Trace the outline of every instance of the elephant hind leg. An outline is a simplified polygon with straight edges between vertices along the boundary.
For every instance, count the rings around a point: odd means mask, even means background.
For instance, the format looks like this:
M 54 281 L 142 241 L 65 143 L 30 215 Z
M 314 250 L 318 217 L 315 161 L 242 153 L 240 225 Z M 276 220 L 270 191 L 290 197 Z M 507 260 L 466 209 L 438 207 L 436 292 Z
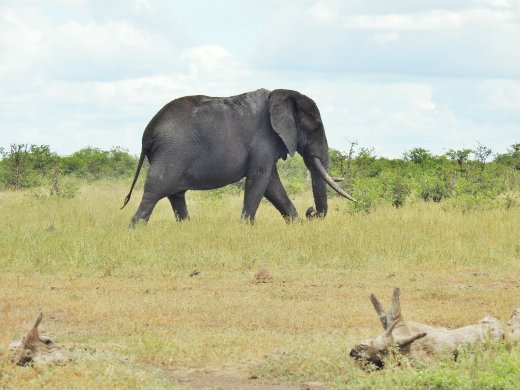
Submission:
M 185 197 L 185 192 L 187 191 L 183 191 L 167 196 L 170 202 L 175 215 L 177 221 L 189 220 L 189 217 Z
M 166 197 L 170 194 L 176 194 L 178 191 L 174 184 L 178 182 L 178 179 L 174 172 L 167 172 L 170 174 L 166 176 L 167 166 L 162 163 L 165 159 L 156 154 L 151 160 L 144 186 L 144 193 L 140 204 L 136 212 L 132 218 L 130 226 L 132 227 L 140 220 L 148 221 L 153 210 L 158 201 Z
M 248 170 L 248 172 L 245 183 L 244 198 L 244 203 L 241 218 L 251 223 L 254 223 L 254 219 L 261 200 L 264 195 L 271 176 L 272 167 L 265 168 L 261 166 L 257 166 L 253 164 Z
M 145 192 L 138 208 L 131 220 L 130 227 L 134 227 L 136 223 L 140 220 L 148 221 L 152 213 L 154 208 L 157 203 L 161 198 L 154 194 Z

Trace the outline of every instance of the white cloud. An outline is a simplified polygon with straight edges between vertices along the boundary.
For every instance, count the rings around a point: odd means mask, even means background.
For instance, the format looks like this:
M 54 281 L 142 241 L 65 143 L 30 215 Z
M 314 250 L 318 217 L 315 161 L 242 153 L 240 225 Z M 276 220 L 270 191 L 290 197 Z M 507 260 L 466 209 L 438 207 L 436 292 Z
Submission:
M 437 104 L 433 98 L 433 87 L 426 83 L 409 82 L 405 83 L 388 83 L 370 82 L 366 83 L 349 80 L 342 80 L 334 83 L 322 82 L 311 85 L 307 88 L 309 96 L 314 97 L 321 111 L 330 145 L 346 145 L 350 142 L 356 140 L 363 146 L 374 146 L 377 154 L 400 156 L 402 149 L 397 154 L 392 151 L 397 143 L 410 148 L 417 140 L 419 135 L 426 137 L 437 138 L 432 127 L 437 120 Z
M 136 10 L 141 11 L 139 10 L 152 11 L 153 9 L 153 5 L 150 0 L 135 0 L 134 5 L 133 5 Z
M 53 78 L 94 79 L 111 79 L 126 78 L 175 67 L 177 50 L 164 38 L 135 28 L 126 22 L 108 22 L 103 24 L 93 23 L 83 24 L 73 21 L 62 26 L 53 32 L 49 43 L 50 51 L 61 56 L 58 68 L 53 60 L 49 62 L 49 71 Z
M 190 72 L 194 78 L 200 75 L 210 76 L 218 74 L 219 78 L 227 78 L 240 76 L 237 72 L 244 72 L 244 69 L 238 69 L 240 65 L 233 55 L 227 51 L 224 47 L 217 45 L 204 45 L 191 48 L 181 53 L 180 58 L 185 62 L 189 64 Z
M 517 7 L 519 4 L 518 0 L 475 0 L 475 3 L 477 3 L 489 5 L 496 7 L 505 8 L 510 8 L 514 6 L 516 2 Z
M 322 2 L 318 2 L 311 6 L 308 12 L 312 20 L 318 24 L 327 24 L 332 23 L 334 24 L 338 22 L 337 17 L 337 12 L 326 4 Z
M 515 17 L 513 13 L 509 11 L 486 9 L 477 9 L 457 12 L 451 11 L 443 11 L 435 10 L 427 12 L 411 14 L 357 15 L 347 15 L 331 20 L 315 19 L 322 23 L 336 22 L 336 27 L 347 29 L 390 30 L 405 31 L 403 30 L 422 31 L 451 30 L 459 30 L 464 28 L 479 27 L 496 27 L 496 23 L 509 24 L 513 22 Z
M 2 59 L 0 62 L 0 80 L 4 79 L 8 82 L 10 78 L 33 72 L 39 73 L 39 69 L 34 69 L 38 59 L 46 58 L 47 52 L 44 37 L 44 32 L 41 28 L 35 27 L 41 22 L 38 14 L 33 11 L 18 12 L 8 9 L 4 11 L 0 11 L 0 53 L 2 53 Z
M 515 44 L 520 37 L 520 9 L 499 8 L 483 4 L 476 6 L 470 1 L 453 3 L 461 6 L 439 8 L 431 2 L 408 2 L 408 9 L 398 1 L 394 11 L 382 12 L 388 8 L 381 2 L 358 2 L 320 1 L 301 8 L 287 4 L 277 12 L 263 31 L 253 64 L 275 70 L 294 69 L 318 72 L 339 72 L 382 75 L 387 74 L 435 77 L 448 77 L 499 78 L 520 77 L 520 45 Z M 423 5 L 429 3 L 429 8 Z
M 480 88 L 481 92 L 486 96 L 486 103 L 484 108 L 488 110 L 510 111 L 515 113 L 519 121 L 520 119 L 520 80 L 489 80 L 482 82 Z
M 395 42 L 399 41 L 401 36 L 399 32 L 394 31 L 390 31 L 392 32 L 388 32 L 376 33 L 373 36 L 374 43 L 375 42 L 383 44 Z
M 404 151 L 417 147 L 424 147 L 436 154 L 443 154 L 448 148 L 474 147 L 477 141 L 492 148 L 494 152 L 502 152 L 510 145 L 518 141 L 518 126 L 520 122 L 520 109 L 507 105 L 514 101 L 520 92 L 518 83 L 486 81 L 462 80 L 453 85 L 448 80 L 430 79 L 419 82 L 385 82 L 347 78 L 331 81 L 322 80 L 297 87 L 303 92 L 314 98 L 321 112 L 330 146 L 343 150 L 347 150 L 351 141 L 358 141 L 360 147 L 374 147 L 377 155 L 393 157 L 401 157 Z
M 0 62 L 0 79 L 5 78 L 8 82 L 14 78 L 26 79 L 45 78 L 64 80 L 96 80 L 119 79 L 140 76 L 156 72 L 160 73 L 181 66 L 178 56 L 181 49 L 171 40 L 162 35 L 136 26 L 125 20 L 113 20 L 91 21 L 72 18 L 57 23 L 37 8 L 8 8 L 0 11 L 0 51 L 5 59 Z
M 163 105 L 177 97 L 198 93 L 219 94 L 231 94 L 241 90 L 236 84 L 226 87 L 233 90 L 226 91 L 218 86 L 212 86 L 192 77 L 188 74 L 174 74 L 170 75 L 159 75 L 137 79 L 106 82 L 87 82 L 81 83 L 59 82 L 35 92 L 36 101 L 30 96 L 22 96 L 19 103 L 0 107 L 0 117 L 4 120 L 0 132 L 3 146 L 13 143 L 24 143 L 49 144 L 60 153 L 70 153 L 85 146 L 90 145 L 106 148 L 117 145 L 128 148 L 136 154 L 140 148 L 140 139 L 144 129 L 150 119 Z M 28 109 L 27 103 L 31 101 L 36 104 Z

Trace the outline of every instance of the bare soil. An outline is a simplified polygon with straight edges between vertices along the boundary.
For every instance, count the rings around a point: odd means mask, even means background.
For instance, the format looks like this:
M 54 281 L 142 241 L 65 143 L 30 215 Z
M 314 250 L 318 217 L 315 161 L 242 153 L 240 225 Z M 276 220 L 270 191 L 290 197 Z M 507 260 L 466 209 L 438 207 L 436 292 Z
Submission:
M 239 371 L 230 369 L 224 369 L 217 371 L 210 371 L 195 369 L 191 370 L 172 370 L 168 373 L 173 380 L 189 389 L 211 389 L 234 390 L 324 390 L 325 386 L 320 383 L 311 383 L 293 384 L 269 382 L 265 382 L 260 380 L 255 377 L 248 377 Z

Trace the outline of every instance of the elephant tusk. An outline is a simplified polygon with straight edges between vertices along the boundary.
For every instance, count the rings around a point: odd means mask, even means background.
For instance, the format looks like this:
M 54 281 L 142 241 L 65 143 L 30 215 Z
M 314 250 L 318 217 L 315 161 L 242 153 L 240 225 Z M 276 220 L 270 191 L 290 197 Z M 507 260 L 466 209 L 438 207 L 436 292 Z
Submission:
M 314 163 L 320 174 L 330 187 L 332 187 L 337 193 L 346 198 L 352 201 L 356 201 L 352 196 L 347 193 L 337 185 L 334 181 L 326 171 L 319 158 L 315 157 L 313 159 Z

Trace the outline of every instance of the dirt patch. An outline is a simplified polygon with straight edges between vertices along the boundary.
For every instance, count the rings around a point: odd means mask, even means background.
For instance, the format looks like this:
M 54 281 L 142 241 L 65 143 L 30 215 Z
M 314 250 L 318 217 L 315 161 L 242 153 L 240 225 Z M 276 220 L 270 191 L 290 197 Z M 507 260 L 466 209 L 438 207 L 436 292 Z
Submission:
M 289 384 L 283 383 L 265 382 L 254 377 L 246 377 L 235 371 L 231 370 L 213 371 L 195 370 L 172 370 L 169 374 L 173 380 L 189 389 L 211 389 L 234 390 L 325 390 L 325 386 L 320 383 Z
M 273 278 L 268 269 L 264 268 L 262 268 L 254 275 L 253 282 L 255 284 L 264 283 L 268 283 L 273 282 Z

